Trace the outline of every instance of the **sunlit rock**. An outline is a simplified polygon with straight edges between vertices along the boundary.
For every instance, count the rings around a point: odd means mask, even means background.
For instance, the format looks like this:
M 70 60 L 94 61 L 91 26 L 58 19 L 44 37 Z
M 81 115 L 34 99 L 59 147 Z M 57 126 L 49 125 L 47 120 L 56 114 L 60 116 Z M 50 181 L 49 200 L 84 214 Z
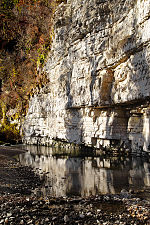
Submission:
M 104 147 L 108 148 L 128 149 L 137 154 L 144 152 L 150 152 L 150 126 L 149 119 L 150 79 L 150 48 L 149 44 L 150 36 L 150 21 L 149 17 L 150 9 L 150 0 L 144 1 L 110 1 L 82 0 L 71 1 L 61 4 L 56 11 L 54 22 L 54 34 L 52 47 L 44 67 L 44 72 L 45 70 L 50 81 L 40 91 L 32 96 L 30 100 L 29 109 L 23 125 L 24 135 L 24 142 L 32 144 L 36 144 L 51 145 L 53 140 L 59 139 L 70 143 L 81 144 L 98 148 Z

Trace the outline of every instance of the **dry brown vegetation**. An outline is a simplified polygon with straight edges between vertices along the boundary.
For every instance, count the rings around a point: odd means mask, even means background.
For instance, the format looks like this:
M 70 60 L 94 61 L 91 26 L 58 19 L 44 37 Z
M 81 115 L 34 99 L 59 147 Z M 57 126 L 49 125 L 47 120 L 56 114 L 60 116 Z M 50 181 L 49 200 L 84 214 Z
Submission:
M 40 82 L 46 78 L 39 72 L 39 68 L 43 66 L 46 55 L 49 50 L 50 50 L 53 32 L 52 26 L 53 22 L 53 16 L 57 5 L 63 1 L 61 0 L 1 0 L 0 3 L 0 68 L 0 117 L 1 125 L 8 122 L 7 114 L 10 116 L 9 109 L 18 109 L 14 112 L 17 112 L 17 116 L 25 114 L 26 109 L 28 106 L 28 101 L 31 89 L 33 89 Z M 13 114 L 12 117 L 16 117 L 16 113 Z

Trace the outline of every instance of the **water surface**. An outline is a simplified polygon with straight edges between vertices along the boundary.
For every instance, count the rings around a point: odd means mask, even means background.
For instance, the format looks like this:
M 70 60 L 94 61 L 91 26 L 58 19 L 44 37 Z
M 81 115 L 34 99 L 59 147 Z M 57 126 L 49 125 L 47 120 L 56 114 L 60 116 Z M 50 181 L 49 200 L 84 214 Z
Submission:
M 88 156 L 82 154 L 80 157 L 74 156 L 63 156 L 55 155 L 53 150 L 49 147 L 40 146 L 24 146 L 28 151 L 24 153 L 19 155 L 18 158 L 22 165 L 30 166 L 40 175 L 43 180 L 43 186 L 35 191 L 37 195 L 42 195 L 46 196 L 50 195 L 59 197 L 60 196 L 87 196 L 101 194 L 115 194 L 120 193 L 122 189 L 138 191 L 142 191 L 150 196 L 150 160 L 145 158 L 136 157 L 126 158 L 127 159 L 114 157 L 110 158 L 104 158 L 92 155 Z

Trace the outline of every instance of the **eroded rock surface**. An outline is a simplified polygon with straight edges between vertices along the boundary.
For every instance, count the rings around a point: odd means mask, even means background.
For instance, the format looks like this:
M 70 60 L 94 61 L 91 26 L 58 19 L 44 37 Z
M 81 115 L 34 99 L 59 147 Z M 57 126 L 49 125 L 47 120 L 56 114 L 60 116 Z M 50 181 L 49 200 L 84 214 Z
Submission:
M 150 0 L 143 1 L 139 0 L 135 1 L 123 0 L 119 1 L 91 0 L 68 0 L 66 4 L 62 3 L 58 8 L 55 15 L 53 45 L 44 68 L 48 75 L 49 82 L 31 97 L 29 108 L 23 127 L 24 133 L 24 139 L 26 143 L 50 145 L 53 139 L 59 139 L 71 143 L 82 144 L 99 148 L 102 146 L 116 146 L 120 148 L 130 149 L 137 154 L 143 151 L 150 152 L 150 109 L 149 105 L 150 89 L 150 40 Z

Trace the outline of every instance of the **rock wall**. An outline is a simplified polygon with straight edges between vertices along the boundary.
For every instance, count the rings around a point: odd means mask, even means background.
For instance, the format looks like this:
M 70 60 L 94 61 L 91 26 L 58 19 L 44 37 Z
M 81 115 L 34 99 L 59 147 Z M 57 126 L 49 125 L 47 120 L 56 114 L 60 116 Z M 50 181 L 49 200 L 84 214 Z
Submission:
M 71 143 L 82 144 L 99 148 L 107 146 L 110 147 L 116 146 L 120 148 L 130 149 L 138 154 L 143 151 L 150 151 L 150 87 L 150 0 L 138 0 L 134 1 L 128 0 L 68 0 L 67 3 L 62 3 L 58 8 L 55 14 L 53 44 L 46 63 L 44 69 L 49 79 L 48 83 L 31 97 L 28 112 L 25 119 L 23 127 L 24 133 L 24 142 L 32 144 L 38 144 L 51 145 L 52 141 L 57 139 Z

